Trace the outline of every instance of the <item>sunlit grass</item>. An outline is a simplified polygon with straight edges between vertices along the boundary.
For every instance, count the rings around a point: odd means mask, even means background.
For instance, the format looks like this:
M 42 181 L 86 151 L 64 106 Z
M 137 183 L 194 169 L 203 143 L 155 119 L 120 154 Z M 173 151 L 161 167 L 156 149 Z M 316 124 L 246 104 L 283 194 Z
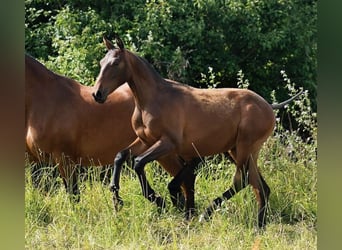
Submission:
M 124 200 L 124 206 L 117 213 L 113 209 L 111 193 L 106 185 L 90 177 L 80 182 L 81 200 L 78 204 L 71 203 L 60 178 L 49 177 L 49 181 L 54 187 L 47 191 L 42 187 L 34 188 L 30 179 L 30 166 L 26 166 L 25 229 L 26 249 L 250 249 L 254 247 L 262 249 L 315 249 L 317 238 L 316 218 L 317 210 L 317 167 L 314 160 L 302 164 L 307 155 L 301 160 L 294 161 L 282 155 L 281 146 L 276 139 L 267 141 L 266 149 L 260 154 L 259 165 L 266 180 L 271 188 L 267 231 L 261 233 L 256 230 L 257 204 L 251 188 L 247 187 L 230 200 L 223 203 L 222 207 L 215 212 L 211 221 L 200 224 L 196 215 L 190 223 L 183 220 L 183 213 L 172 207 L 168 196 L 167 185 L 171 178 L 167 175 L 155 164 L 150 164 L 146 168 L 151 183 L 157 193 L 167 198 L 167 209 L 160 211 L 155 205 L 148 202 L 141 194 L 140 186 L 134 172 L 128 169 L 123 170 L 121 181 L 121 195 Z M 196 206 L 199 213 L 206 208 L 213 199 L 220 195 L 230 186 L 235 169 L 235 166 L 219 155 L 205 162 L 199 171 L 196 181 Z M 92 175 L 99 174 L 92 171 Z M 274 156 L 280 153 L 279 157 Z

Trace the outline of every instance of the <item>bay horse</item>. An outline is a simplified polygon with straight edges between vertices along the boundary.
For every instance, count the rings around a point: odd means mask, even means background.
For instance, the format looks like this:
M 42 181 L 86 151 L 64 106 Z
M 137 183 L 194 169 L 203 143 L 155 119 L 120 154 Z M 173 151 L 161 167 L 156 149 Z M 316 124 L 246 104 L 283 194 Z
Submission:
M 97 78 L 93 95 L 96 102 L 105 103 L 107 96 L 123 84 L 127 82 L 133 93 L 135 102 L 135 107 L 132 119 L 132 125 L 138 137 L 128 148 L 137 156 L 135 160 L 134 167 L 142 183 L 142 187 L 148 184 L 143 175 L 145 165 L 158 158 L 176 154 L 185 161 L 200 156 L 206 156 L 228 152 L 236 164 L 236 170 L 232 185 L 222 196 L 215 199 L 200 216 L 200 220 L 209 220 L 214 209 L 221 205 L 223 199 L 229 199 L 249 184 L 252 186 L 258 202 L 258 227 L 263 228 L 266 224 L 266 207 L 270 193 L 270 189 L 260 172 L 257 163 L 259 152 L 263 144 L 272 133 L 275 125 L 275 116 L 272 108 L 279 108 L 291 101 L 295 97 L 280 104 L 272 106 L 256 93 L 249 90 L 232 88 L 210 89 L 199 89 L 173 81 L 165 81 L 146 60 L 124 48 L 124 44 L 120 38 L 116 37 L 117 48 L 104 36 L 103 41 L 108 51 L 100 63 L 101 68 Z M 187 166 L 173 179 L 177 183 L 194 181 L 187 179 L 191 172 Z M 186 217 L 190 219 L 194 206 L 194 189 L 193 188 L 186 201 L 187 213 Z M 145 196 L 149 195 L 148 190 L 143 189 Z
M 85 86 L 72 79 L 59 75 L 49 70 L 43 65 L 29 55 L 25 55 L 25 113 L 26 147 L 30 160 L 36 162 L 46 162 L 51 161 L 57 165 L 67 190 L 71 194 L 78 196 L 79 192 L 76 179 L 75 164 L 84 166 L 113 164 L 115 155 L 137 137 L 129 124 L 134 107 L 132 94 L 128 86 L 124 85 L 110 97 L 108 102 L 103 108 L 93 102 L 91 97 L 92 87 Z M 105 119 L 108 115 L 113 119 Z M 102 125 L 97 125 L 100 120 Z M 111 131 L 111 133 L 104 132 Z
M 35 162 L 52 162 L 57 165 L 67 191 L 78 201 L 79 195 L 75 171 L 77 166 L 100 166 L 114 163 L 115 167 L 113 177 L 111 181 L 110 188 L 113 193 L 114 207 L 123 202 L 119 194 L 119 182 L 121 167 L 123 159 L 120 154 L 115 158 L 116 154 L 137 138 L 131 124 L 131 119 L 135 106 L 132 93 L 128 85 L 124 84 L 114 93 L 108 97 L 108 101 L 103 105 L 94 102 L 92 97 L 93 87 L 83 85 L 76 81 L 52 72 L 34 58 L 26 54 L 25 59 L 25 109 L 26 151 L 29 156 L 29 160 Z M 157 159 L 166 171 L 174 176 L 184 167 L 174 163 L 177 159 L 165 158 Z M 162 206 L 165 200 L 152 194 L 148 199 Z M 188 187 L 181 185 L 186 196 Z

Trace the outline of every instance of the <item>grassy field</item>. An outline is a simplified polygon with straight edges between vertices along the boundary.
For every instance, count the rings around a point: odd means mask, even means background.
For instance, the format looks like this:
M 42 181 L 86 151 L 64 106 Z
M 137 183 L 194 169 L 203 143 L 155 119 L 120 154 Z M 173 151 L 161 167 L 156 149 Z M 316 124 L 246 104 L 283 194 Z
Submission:
M 225 202 L 219 210 L 215 212 L 211 221 L 203 223 L 198 223 L 198 214 L 189 222 L 184 221 L 182 212 L 172 207 L 166 186 L 171 179 L 155 162 L 146 167 L 148 177 L 157 193 L 167 198 L 167 208 L 161 211 L 143 197 L 135 173 L 128 167 L 123 170 L 121 182 L 121 195 L 124 200 L 124 205 L 120 211 L 114 212 L 111 195 L 107 185 L 93 179 L 99 175 L 98 171 L 90 169 L 86 179 L 80 181 L 81 195 L 81 202 L 73 205 L 65 192 L 61 179 L 48 177 L 43 180 L 53 186 L 47 191 L 43 187 L 34 188 L 31 182 L 30 173 L 31 164 L 26 166 L 25 208 L 25 249 L 287 249 L 317 249 L 317 172 L 315 144 L 311 145 L 301 142 L 298 137 L 291 134 L 286 134 L 286 144 L 281 143 L 283 136 L 276 135 L 270 138 L 263 148 L 259 161 L 260 168 L 271 189 L 269 207 L 268 226 L 264 232 L 257 232 L 256 227 L 257 207 L 253 191 L 249 186 L 230 200 Z M 199 213 L 215 198 L 225 191 L 231 183 L 235 168 L 229 161 L 219 155 L 204 161 L 196 179 L 196 207 Z

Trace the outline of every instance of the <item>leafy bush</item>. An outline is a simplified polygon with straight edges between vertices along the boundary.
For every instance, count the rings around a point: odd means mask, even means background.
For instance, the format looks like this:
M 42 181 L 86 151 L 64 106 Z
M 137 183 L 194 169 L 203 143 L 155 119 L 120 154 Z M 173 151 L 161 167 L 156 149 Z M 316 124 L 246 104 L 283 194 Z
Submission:
M 137 52 L 153 64 L 162 75 L 198 87 L 203 85 L 201 73 L 206 73 L 209 67 L 215 70 L 216 82 L 220 82 L 220 87 L 236 87 L 236 74 L 241 69 L 250 81 L 250 88 L 267 98 L 272 90 L 276 90 L 278 99 L 284 99 L 288 96 L 287 89 L 283 87 L 280 71 L 285 70 L 295 82 L 309 91 L 312 108 L 316 111 L 317 26 L 317 1 L 279 0 L 266 1 L 248 0 L 221 1 L 203 0 L 190 1 L 178 0 L 90 1 L 68 1 L 26 0 L 25 17 L 26 50 L 34 56 L 45 61 L 48 65 L 62 73 L 90 85 L 98 73 L 98 61 L 104 54 L 101 38 L 104 32 L 111 37 L 115 31 L 122 37 L 128 48 Z
M 86 85 L 92 85 L 94 80 L 94 73 L 99 71 L 99 61 L 105 50 L 100 42 L 104 33 L 111 26 L 99 17 L 92 8 L 85 11 L 72 11 L 68 6 L 63 9 L 55 16 L 54 31 L 52 38 L 52 46 L 57 52 L 57 56 L 49 56 L 47 61 L 45 63 L 47 67 L 54 71 L 59 72 L 71 78 L 76 79 Z

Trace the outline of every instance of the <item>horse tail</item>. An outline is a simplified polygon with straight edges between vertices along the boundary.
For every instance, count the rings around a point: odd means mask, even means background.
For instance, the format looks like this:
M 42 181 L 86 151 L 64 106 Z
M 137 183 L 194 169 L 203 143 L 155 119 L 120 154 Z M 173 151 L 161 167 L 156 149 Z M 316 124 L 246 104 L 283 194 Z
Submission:
M 303 90 L 301 91 L 289 99 L 280 103 L 270 104 L 273 110 L 274 109 L 279 109 L 283 108 L 283 107 L 291 102 L 300 96 L 303 92 Z

